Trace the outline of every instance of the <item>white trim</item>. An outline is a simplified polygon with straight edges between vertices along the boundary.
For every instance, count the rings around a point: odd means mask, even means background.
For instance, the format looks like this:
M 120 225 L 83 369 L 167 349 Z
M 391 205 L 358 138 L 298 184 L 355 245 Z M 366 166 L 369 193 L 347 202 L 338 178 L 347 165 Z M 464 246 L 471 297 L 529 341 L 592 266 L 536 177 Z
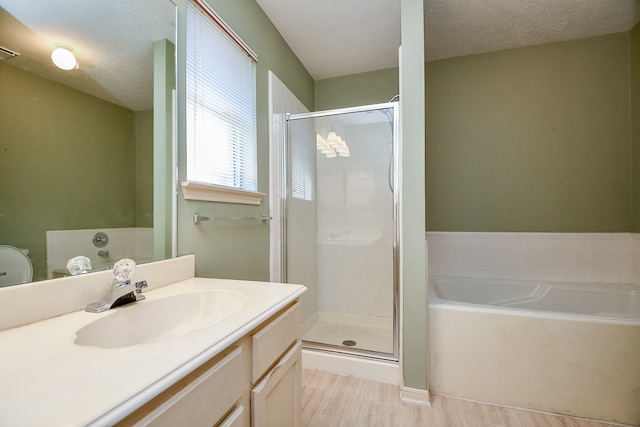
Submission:
M 243 51 L 255 62 L 258 60 L 257 55 L 249 46 L 248 44 L 244 42 L 236 32 L 221 18 L 219 14 L 212 9 L 205 1 L 201 0 L 194 0 L 194 3 L 198 5 L 222 30 L 226 32 Z
M 356 357 L 327 352 L 303 349 L 302 354 L 302 365 L 304 369 L 309 369 L 318 371 L 329 372 L 337 374 L 353 376 L 358 378 L 396 386 L 400 384 L 400 373 L 399 364 L 395 362 L 377 360 L 360 357 Z
M 405 403 L 423 406 L 427 407 L 431 407 L 430 396 L 428 390 L 417 389 L 408 387 L 402 387 L 400 391 L 400 400 Z
M 180 183 L 185 200 L 195 200 L 204 201 L 256 205 L 260 205 L 265 193 L 254 192 L 227 187 L 217 186 L 185 181 Z

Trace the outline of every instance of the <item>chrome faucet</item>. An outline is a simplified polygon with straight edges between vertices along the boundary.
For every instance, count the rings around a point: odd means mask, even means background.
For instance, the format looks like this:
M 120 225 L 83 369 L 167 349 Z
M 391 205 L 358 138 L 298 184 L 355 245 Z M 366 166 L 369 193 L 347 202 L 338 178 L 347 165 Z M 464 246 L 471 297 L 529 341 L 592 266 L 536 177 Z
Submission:
M 91 303 L 86 306 L 85 311 L 97 313 L 105 311 L 119 306 L 146 299 L 142 294 L 142 290 L 148 286 L 146 281 L 141 281 L 131 285 L 131 279 L 135 271 L 135 262 L 129 259 L 124 259 L 115 263 L 114 268 L 114 277 L 108 294 L 98 301 Z

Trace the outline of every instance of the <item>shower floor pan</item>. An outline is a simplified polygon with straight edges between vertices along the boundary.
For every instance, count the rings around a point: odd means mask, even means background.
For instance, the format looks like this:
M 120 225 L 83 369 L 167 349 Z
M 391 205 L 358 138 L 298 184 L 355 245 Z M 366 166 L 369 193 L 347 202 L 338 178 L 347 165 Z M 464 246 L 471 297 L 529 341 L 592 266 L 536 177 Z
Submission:
M 335 346 L 337 350 L 342 349 L 355 349 L 383 353 L 393 354 L 393 319 L 389 318 L 323 311 L 317 311 L 303 324 L 303 341 Z

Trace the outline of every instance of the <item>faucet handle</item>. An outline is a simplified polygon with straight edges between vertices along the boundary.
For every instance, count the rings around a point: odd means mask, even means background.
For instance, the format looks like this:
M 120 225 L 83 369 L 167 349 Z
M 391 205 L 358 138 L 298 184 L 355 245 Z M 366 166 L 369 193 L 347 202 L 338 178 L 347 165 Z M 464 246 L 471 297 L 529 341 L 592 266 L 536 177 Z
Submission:
M 136 264 L 133 260 L 124 258 L 118 261 L 114 264 L 113 268 L 114 280 L 121 281 L 131 279 L 134 275 L 136 268 Z
M 135 283 L 135 288 L 136 288 L 135 292 L 139 294 L 140 292 L 141 294 L 143 289 L 148 287 L 147 281 L 145 280 L 138 282 Z

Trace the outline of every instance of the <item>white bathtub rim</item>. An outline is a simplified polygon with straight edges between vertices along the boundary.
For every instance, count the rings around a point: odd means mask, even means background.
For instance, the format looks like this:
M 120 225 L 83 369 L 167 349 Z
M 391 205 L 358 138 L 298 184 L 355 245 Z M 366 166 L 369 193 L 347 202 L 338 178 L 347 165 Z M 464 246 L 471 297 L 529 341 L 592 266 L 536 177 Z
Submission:
M 452 309 L 473 311 L 478 310 L 490 313 L 516 315 L 543 318 L 566 318 L 583 321 L 601 321 L 606 323 L 635 325 L 640 324 L 640 316 L 628 315 L 621 313 L 600 312 L 596 314 L 564 312 L 498 305 L 473 303 L 443 299 L 437 296 L 432 286 L 433 281 L 440 279 L 469 281 L 480 280 L 502 283 L 527 283 L 544 287 L 543 295 L 553 286 L 568 288 L 574 288 L 594 290 L 612 290 L 640 292 L 640 285 L 626 284 L 616 285 L 595 283 L 567 282 L 549 282 L 483 278 L 442 276 L 429 276 L 428 303 L 429 307 L 447 307 Z M 498 303 L 502 304 L 526 301 L 532 297 L 506 299 Z
M 440 310 L 449 310 L 475 312 L 508 316 L 530 317 L 544 319 L 553 319 L 586 322 L 594 322 L 610 324 L 636 326 L 640 325 L 640 319 L 632 319 L 613 317 L 608 317 L 560 312 L 544 311 L 511 307 L 499 307 L 486 305 L 457 302 L 451 302 L 444 300 L 439 300 L 438 302 L 430 301 L 428 305 L 429 309 Z
M 608 282 L 578 281 L 564 280 L 560 281 L 556 280 L 541 280 L 533 279 L 511 278 L 496 278 L 488 277 L 466 276 L 460 276 L 438 275 L 433 274 L 428 277 L 429 283 L 435 280 L 444 279 L 468 281 L 481 280 L 502 283 L 511 283 L 515 282 L 519 283 L 542 284 L 546 284 L 560 286 L 565 286 L 585 288 L 591 288 L 633 291 L 640 291 L 640 284 L 625 282 L 616 283 Z

